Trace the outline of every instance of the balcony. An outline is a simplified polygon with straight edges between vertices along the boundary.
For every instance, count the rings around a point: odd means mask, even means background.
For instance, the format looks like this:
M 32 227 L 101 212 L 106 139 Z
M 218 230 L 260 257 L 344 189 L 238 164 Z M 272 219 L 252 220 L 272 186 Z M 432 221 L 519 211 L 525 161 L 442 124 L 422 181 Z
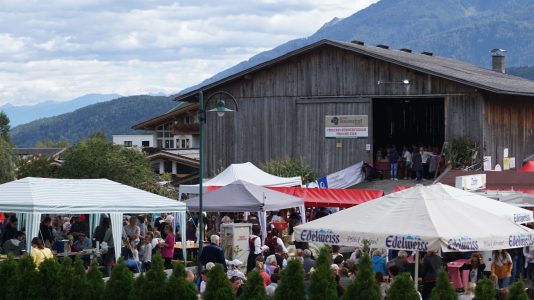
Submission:
M 199 123 L 194 123 L 190 124 L 176 124 L 172 126 L 172 134 L 175 135 L 195 134 L 199 134 Z

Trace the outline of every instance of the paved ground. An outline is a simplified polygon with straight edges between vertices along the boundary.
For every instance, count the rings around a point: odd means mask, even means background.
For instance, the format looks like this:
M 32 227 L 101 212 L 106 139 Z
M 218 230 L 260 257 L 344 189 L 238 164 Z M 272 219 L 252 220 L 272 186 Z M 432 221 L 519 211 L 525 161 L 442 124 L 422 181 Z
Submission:
M 378 180 L 367 182 L 369 181 L 363 182 L 352 187 L 352 189 L 371 189 L 384 190 L 386 194 L 392 193 L 395 186 L 413 186 L 417 184 L 417 182 L 413 180 L 400 180 L 396 181 L 387 179 L 388 180 Z M 430 180 L 423 180 L 421 184 L 426 185 L 430 184 L 434 181 Z

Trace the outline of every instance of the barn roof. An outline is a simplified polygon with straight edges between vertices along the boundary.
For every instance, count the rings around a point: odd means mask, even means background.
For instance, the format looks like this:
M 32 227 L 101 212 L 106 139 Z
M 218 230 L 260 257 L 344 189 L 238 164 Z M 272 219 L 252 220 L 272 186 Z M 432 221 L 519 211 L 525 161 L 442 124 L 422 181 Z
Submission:
M 374 46 L 370 46 L 325 39 L 293 51 L 279 57 L 255 66 L 189 92 L 176 97 L 175 100 L 185 100 L 190 97 L 195 95 L 201 90 L 205 90 L 215 88 L 221 85 L 238 79 L 245 75 L 282 62 L 293 57 L 316 49 L 328 45 L 343 49 L 385 61 L 424 73 L 432 75 L 492 92 L 496 93 L 517 95 L 534 96 L 534 81 L 507 74 L 497 72 L 460 61 L 443 57 L 390 49 L 386 49 Z

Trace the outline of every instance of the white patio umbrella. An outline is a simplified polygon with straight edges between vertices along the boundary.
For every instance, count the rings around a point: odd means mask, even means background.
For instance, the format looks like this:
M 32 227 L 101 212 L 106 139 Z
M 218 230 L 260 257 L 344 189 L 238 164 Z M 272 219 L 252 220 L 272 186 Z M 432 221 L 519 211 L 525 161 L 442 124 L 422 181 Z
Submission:
M 364 240 L 368 240 L 371 247 L 416 251 L 416 257 L 419 252 L 434 249 L 445 251 L 483 251 L 523 247 L 534 243 L 534 231 L 528 228 L 513 222 L 514 216 L 510 213 L 515 212 L 523 217 L 528 215 L 523 209 L 457 189 L 441 184 L 428 186 L 421 185 L 382 197 L 299 226 L 295 227 L 295 236 L 298 241 L 311 242 L 320 242 L 347 246 L 362 245 Z

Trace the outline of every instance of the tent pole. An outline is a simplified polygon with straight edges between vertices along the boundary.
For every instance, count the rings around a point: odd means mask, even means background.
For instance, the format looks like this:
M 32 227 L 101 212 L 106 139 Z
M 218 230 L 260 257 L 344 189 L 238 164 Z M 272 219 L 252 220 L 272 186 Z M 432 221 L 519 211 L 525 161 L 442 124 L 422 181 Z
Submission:
M 420 254 L 418 250 L 416 250 L 415 259 L 415 264 L 414 281 L 414 286 L 416 290 L 417 292 L 418 290 L 418 284 L 419 268 Z

